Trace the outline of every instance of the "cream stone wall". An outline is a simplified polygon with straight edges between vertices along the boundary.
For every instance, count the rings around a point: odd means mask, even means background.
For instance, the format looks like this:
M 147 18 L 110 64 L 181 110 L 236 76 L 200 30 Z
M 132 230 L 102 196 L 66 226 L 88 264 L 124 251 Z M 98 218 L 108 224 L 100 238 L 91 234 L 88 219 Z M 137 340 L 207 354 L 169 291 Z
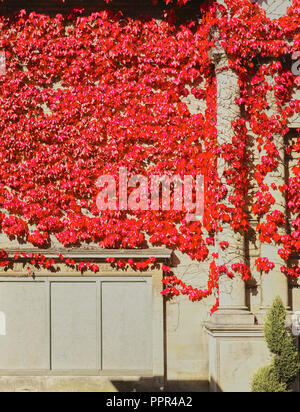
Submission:
M 193 303 L 185 296 L 173 299 L 167 303 L 166 315 L 167 337 L 167 375 L 169 381 L 176 381 L 185 388 L 204 390 L 208 388 L 209 354 L 208 341 L 204 325 L 210 318 L 210 310 L 215 302 L 214 295 L 200 303 Z M 209 261 L 202 263 L 192 261 L 187 257 L 176 251 L 173 258 L 173 262 L 177 262 L 177 266 L 174 269 L 175 274 L 186 283 L 202 289 L 207 288 L 207 281 L 209 269 Z
M 277 18 L 281 17 L 285 15 L 288 7 L 291 7 L 293 1 L 289 0 L 254 0 L 266 11 L 266 15 L 270 18 Z

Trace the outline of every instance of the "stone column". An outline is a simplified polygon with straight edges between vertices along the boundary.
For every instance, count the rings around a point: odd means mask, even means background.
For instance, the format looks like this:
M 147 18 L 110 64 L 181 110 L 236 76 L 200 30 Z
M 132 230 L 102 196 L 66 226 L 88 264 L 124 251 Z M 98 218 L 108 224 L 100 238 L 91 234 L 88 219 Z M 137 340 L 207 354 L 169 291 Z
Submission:
M 275 297 L 280 296 L 287 309 L 289 309 L 288 288 L 288 279 L 280 270 L 281 266 L 285 263 L 278 254 L 278 249 L 281 248 L 272 241 L 272 243 L 261 243 L 261 257 L 266 257 L 276 265 L 270 273 L 261 275 L 261 312 L 264 313 L 270 308 Z M 275 135 L 273 139 L 279 154 L 278 158 L 279 162 L 277 169 L 267 175 L 264 182 L 269 186 L 269 191 L 275 199 L 275 202 L 270 211 L 277 210 L 286 215 L 286 202 L 284 194 L 277 189 L 274 190 L 271 186 L 273 182 L 277 187 L 285 185 L 285 160 L 284 137 L 280 135 Z M 279 228 L 279 232 L 282 236 L 287 232 L 285 227 Z
M 228 67 L 228 59 L 222 47 L 213 49 L 211 55 L 214 61 L 217 80 L 217 137 L 219 145 L 227 143 L 231 143 L 234 133 L 232 129 L 232 122 L 241 116 L 240 108 L 236 101 L 240 94 L 238 83 L 238 77 L 235 72 Z M 232 280 L 225 274 L 220 276 L 220 288 L 219 286 L 220 300 L 219 311 L 213 316 L 213 321 L 225 324 L 229 323 L 244 324 L 254 323 L 254 317 L 251 315 L 246 306 L 246 297 L 245 284 L 240 275 L 236 275 Z M 237 232 L 232 229 L 229 224 L 224 224 L 222 232 L 218 233 L 216 240 L 216 245 L 219 256 L 218 265 L 225 265 L 230 272 L 232 263 L 243 263 L 245 260 L 245 246 L 244 235 Z M 226 198 L 222 202 L 232 207 L 228 199 L 233 192 L 234 188 L 228 185 L 224 177 L 223 173 L 226 168 L 226 162 L 222 159 L 218 159 L 218 172 L 222 183 L 227 189 L 228 193 Z M 229 241 L 229 247 L 223 252 L 219 246 L 221 241 Z
M 282 273 L 280 269 L 285 263 L 278 254 L 278 250 L 281 246 L 276 245 L 272 240 L 272 244 L 265 243 L 261 243 L 261 257 L 266 257 L 276 265 L 270 273 L 261 275 L 261 308 L 259 317 L 259 321 L 263 321 L 266 311 L 270 308 L 275 297 L 280 296 L 288 311 L 289 309 L 288 284 L 288 280 L 285 274 Z M 277 187 L 283 186 L 286 182 L 285 175 L 285 147 L 284 136 L 280 135 L 273 135 L 273 141 L 278 151 L 278 161 L 279 163 L 276 169 L 267 175 L 264 181 L 269 187 L 269 191 L 276 201 L 271 207 L 270 212 L 276 210 L 281 211 L 286 217 L 286 200 L 285 196 Z M 275 96 L 273 90 L 268 92 L 267 98 L 269 106 L 269 110 L 265 113 L 270 117 L 275 114 L 277 109 Z M 286 234 L 286 227 L 280 227 L 277 231 L 282 235 Z M 270 75 L 267 80 L 271 84 L 276 85 L 274 80 Z M 277 189 L 274 190 L 271 186 L 272 183 L 276 183 Z
M 232 280 L 224 273 L 219 280 L 220 305 L 218 310 L 205 325 L 208 334 L 209 344 L 209 371 L 210 391 L 215 392 L 249 392 L 251 379 L 255 372 L 268 361 L 268 352 L 263 337 L 262 326 L 255 325 L 254 316 L 248 309 L 246 305 L 246 297 L 245 284 L 239 275 Z M 219 144 L 231 143 L 233 137 L 232 122 L 241 116 L 240 109 L 235 100 L 239 95 L 238 78 L 234 71 L 228 68 L 228 62 L 223 50 L 216 48 L 212 54 L 215 65 L 217 80 L 217 131 Z M 230 271 L 233 263 L 245 263 L 245 243 L 243 235 L 235 231 L 228 225 L 224 225 L 222 232 L 217 234 L 216 245 L 223 241 L 229 241 L 229 248 L 223 251 L 218 248 L 219 258 L 218 265 L 226 265 Z M 218 170 L 222 183 L 227 186 L 228 192 L 227 198 L 221 201 L 231 207 L 228 198 L 232 192 L 233 188 L 228 186 L 223 176 L 223 172 L 227 163 L 220 160 L 218 164 Z

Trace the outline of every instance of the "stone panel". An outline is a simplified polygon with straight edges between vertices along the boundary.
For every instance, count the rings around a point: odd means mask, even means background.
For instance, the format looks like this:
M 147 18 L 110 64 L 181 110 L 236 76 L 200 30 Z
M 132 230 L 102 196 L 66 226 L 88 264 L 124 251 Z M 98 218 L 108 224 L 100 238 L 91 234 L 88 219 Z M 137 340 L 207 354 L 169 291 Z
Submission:
M 11 369 L 9 370 L 44 369 L 49 369 L 49 345 L 47 329 L 47 311 L 46 284 L 43 282 L 0 282 L 0 311 L 1 315 L 0 352 L 0 370 Z
M 255 340 L 249 338 L 245 340 L 242 339 L 230 340 L 225 339 L 220 342 L 220 362 L 221 362 L 219 383 L 220 389 L 224 392 L 251 392 L 251 381 L 253 376 L 259 368 L 267 364 L 271 360 L 263 339 Z
M 152 370 L 153 365 L 152 342 L 152 297 L 151 278 L 145 278 L 145 281 L 128 281 L 112 282 L 106 281 L 102 283 L 102 349 L 103 370 Z
M 99 357 L 101 349 L 98 347 L 99 341 L 97 334 L 99 328 L 97 328 L 97 293 L 96 282 L 53 282 L 51 285 L 51 326 L 52 370 L 92 370 L 100 369 Z

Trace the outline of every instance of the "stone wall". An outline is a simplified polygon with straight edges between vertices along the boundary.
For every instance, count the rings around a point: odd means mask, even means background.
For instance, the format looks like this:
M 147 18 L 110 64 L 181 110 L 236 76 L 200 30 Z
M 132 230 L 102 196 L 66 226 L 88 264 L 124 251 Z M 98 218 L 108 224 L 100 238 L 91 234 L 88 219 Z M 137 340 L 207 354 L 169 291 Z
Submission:
M 249 390 L 249 379 L 259 366 L 269 361 L 269 355 L 263 340 L 262 327 L 250 313 L 258 315 L 262 305 L 262 289 L 261 274 L 257 273 L 254 264 L 256 258 L 260 256 L 261 248 L 254 235 L 245 241 L 246 257 L 250 264 L 255 279 L 248 284 L 243 298 L 243 284 L 239 283 L 236 287 L 241 292 L 240 296 L 244 302 L 234 302 L 239 310 L 243 309 L 247 322 L 242 326 L 231 317 L 232 323 L 225 325 L 217 322 L 209 326 L 209 333 L 206 327 L 212 320 L 208 313 L 214 302 L 214 296 L 200 303 L 192 303 L 184 296 L 173 299 L 165 303 L 163 321 L 164 327 L 162 347 L 154 347 L 155 356 L 163 350 L 164 356 L 163 373 L 159 376 L 126 376 L 122 375 L 106 376 L 32 376 L 23 371 L 14 375 L 0 377 L 0 391 L 99 391 L 150 390 L 184 390 L 207 391 L 209 383 L 212 391 L 238 391 Z M 219 93 L 219 116 L 221 120 L 220 128 L 224 137 L 228 139 L 232 117 L 238 116 L 232 103 L 235 98 L 234 92 L 236 88 L 234 73 L 223 72 L 220 76 Z M 209 262 L 197 263 L 175 250 L 172 257 L 172 264 L 175 274 L 187 283 L 200 288 L 205 288 L 208 276 Z M 300 283 L 294 283 L 289 290 L 289 302 L 293 310 L 300 310 Z M 287 2 L 270 1 L 262 4 L 273 17 L 286 10 Z M 155 13 L 151 6 L 146 6 L 145 0 L 140 0 L 126 10 L 128 14 L 136 14 L 141 10 Z M 185 100 L 192 113 L 204 113 L 206 108 L 190 95 Z M 3 276 L 27 276 L 21 263 L 12 270 L 1 274 Z M 58 11 L 54 7 L 42 6 L 47 3 L 30 1 L 30 7 L 45 11 L 45 7 L 52 13 Z M 61 273 L 75 276 L 74 270 L 61 266 Z M 5 237 L 0 238 L 0 248 L 6 249 L 9 243 Z M 0 6 L 0 12 L 12 13 L 12 7 Z M 24 1 L 14 2 L 13 8 L 24 8 Z M 237 239 L 232 255 L 237 253 L 241 239 Z M 12 248 L 23 250 L 25 245 L 10 244 Z M 102 1 L 92 1 L 90 7 L 97 7 Z M 111 269 L 107 267 L 104 273 L 115 276 Z M 125 2 L 117 2 L 114 7 L 119 8 Z M 290 167 L 297 160 L 292 156 Z M 189 8 L 187 13 L 193 13 L 195 9 Z M 42 274 L 37 271 L 33 274 L 37 277 Z M 280 11 L 274 13 L 278 3 Z M 253 231 L 257 222 L 253 219 Z M 160 293 L 159 287 L 157 282 L 157 293 Z M 85 275 L 92 276 L 92 272 Z M 240 316 L 240 312 L 234 314 Z

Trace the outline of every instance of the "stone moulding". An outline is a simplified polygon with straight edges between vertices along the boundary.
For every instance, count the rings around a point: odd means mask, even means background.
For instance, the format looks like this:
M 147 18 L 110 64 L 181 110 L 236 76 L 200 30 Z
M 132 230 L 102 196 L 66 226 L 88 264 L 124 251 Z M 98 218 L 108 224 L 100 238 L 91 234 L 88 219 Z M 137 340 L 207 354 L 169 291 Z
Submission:
M 23 252 L 27 254 L 41 254 L 50 259 L 58 259 L 58 254 L 61 253 L 64 257 L 76 260 L 79 259 L 85 259 L 102 260 L 108 257 L 120 259 L 146 259 L 154 256 L 158 260 L 169 260 L 172 254 L 172 250 L 161 248 L 137 249 L 82 249 L 51 249 L 47 250 L 34 248 L 30 249 L 26 248 L 25 250 L 19 249 L 10 249 L 6 250 L 9 257 L 14 257 L 15 254 Z M 19 258 L 20 260 L 24 259 L 20 254 Z
M 244 336 L 259 337 L 264 337 L 263 330 L 263 325 L 218 325 L 212 322 L 206 322 L 205 327 L 207 332 L 210 336 L 227 337 L 231 337 L 236 336 L 240 337 Z

